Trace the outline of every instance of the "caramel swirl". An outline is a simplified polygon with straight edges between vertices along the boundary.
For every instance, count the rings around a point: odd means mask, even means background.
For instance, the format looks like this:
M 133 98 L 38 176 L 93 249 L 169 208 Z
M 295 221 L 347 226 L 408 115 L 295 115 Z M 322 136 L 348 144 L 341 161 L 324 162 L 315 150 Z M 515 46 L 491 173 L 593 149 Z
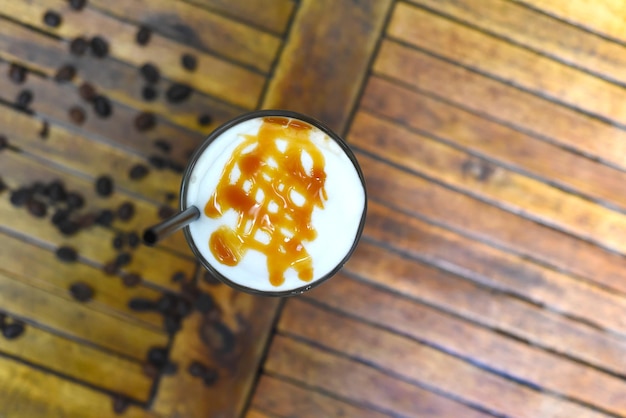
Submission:
M 205 206 L 204 213 L 211 218 L 218 218 L 231 209 L 237 213 L 237 222 L 234 229 L 224 225 L 212 233 L 209 242 L 211 252 L 219 262 L 229 266 L 237 266 L 248 250 L 256 250 L 266 256 L 270 282 L 277 287 L 284 282 L 285 271 L 293 267 L 300 280 L 307 282 L 313 280 L 313 262 L 302 243 L 316 239 L 317 233 L 312 224 L 312 215 L 315 207 L 323 208 L 326 197 L 325 184 L 326 177 L 324 156 L 310 138 L 312 126 L 300 121 L 279 117 L 267 117 L 263 121 L 257 135 L 244 135 L 244 142 L 237 146 L 222 172 L 216 189 Z

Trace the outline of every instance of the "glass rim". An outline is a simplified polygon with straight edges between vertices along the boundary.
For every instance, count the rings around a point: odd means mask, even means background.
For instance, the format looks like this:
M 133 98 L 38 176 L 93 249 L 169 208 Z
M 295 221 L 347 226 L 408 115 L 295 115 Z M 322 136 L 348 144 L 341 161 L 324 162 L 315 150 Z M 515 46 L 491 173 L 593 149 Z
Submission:
M 179 204 L 181 212 L 187 209 L 186 197 L 189 186 L 189 179 L 199 158 L 215 139 L 232 127 L 248 120 L 257 118 L 274 116 L 291 118 L 303 121 L 319 129 L 336 142 L 354 166 L 362 186 L 364 195 L 364 203 L 363 210 L 357 231 L 351 248 L 337 265 L 328 273 L 316 280 L 294 289 L 279 291 L 265 291 L 244 286 L 230 279 L 217 271 L 201 253 L 192 238 L 189 225 L 184 227 L 183 232 L 186 240 L 196 258 L 212 275 L 223 283 L 240 291 L 251 294 L 265 296 L 282 297 L 298 295 L 310 290 L 334 276 L 343 266 L 353 254 L 360 240 L 364 227 L 368 205 L 366 183 L 358 161 L 346 141 L 324 124 L 316 119 L 293 111 L 283 110 L 257 110 L 242 114 L 224 123 L 211 132 L 192 154 L 184 172 L 181 183 Z

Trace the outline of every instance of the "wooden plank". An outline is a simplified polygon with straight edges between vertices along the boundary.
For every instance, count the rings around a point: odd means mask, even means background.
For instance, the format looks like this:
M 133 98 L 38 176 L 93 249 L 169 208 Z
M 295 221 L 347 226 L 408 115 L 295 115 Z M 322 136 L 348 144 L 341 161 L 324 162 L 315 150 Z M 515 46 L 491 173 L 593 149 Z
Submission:
M 389 40 L 384 40 L 373 68 L 375 73 L 394 78 L 431 95 L 435 95 L 480 115 L 484 115 L 558 145 L 610 163 L 623 169 L 626 169 L 626 131 L 521 90 L 411 48 Z
M 388 30 L 390 36 L 431 52 L 436 55 L 449 59 L 535 93 L 621 124 L 626 126 L 626 104 L 622 101 L 623 92 L 621 87 L 511 44 L 404 3 L 398 3 L 394 11 Z
M 344 402 L 319 392 L 315 392 L 286 381 L 267 375 L 262 375 L 256 387 L 252 403 L 252 409 L 265 411 L 280 416 L 297 416 L 301 418 L 316 418 L 322 416 L 329 417 L 380 418 L 392 416 L 383 413 Z
M 499 293 L 443 271 L 398 255 L 368 243 L 362 243 L 346 270 L 366 281 L 404 296 L 479 324 L 488 330 L 470 325 L 462 325 L 483 342 L 477 342 L 469 349 L 455 343 L 448 348 L 459 355 L 469 354 L 478 361 L 482 355 L 479 350 L 491 351 L 482 344 L 488 344 L 494 351 L 488 356 L 494 361 L 484 361 L 502 372 L 539 385 L 549 385 L 567 388 L 571 386 L 559 383 L 560 374 L 577 367 L 589 368 L 557 356 L 565 356 L 618 375 L 626 375 L 626 362 L 623 358 L 626 341 L 614 335 L 520 300 L 507 294 Z M 402 306 L 406 309 L 414 309 L 416 317 L 426 308 L 407 302 L 398 301 L 383 295 L 370 298 L 386 302 L 379 305 L 365 301 L 359 302 L 363 306 Z M 556 354 L 551 354 L 502 337 L 491 330 L 498 330 Z M 452 320 L 446 315 L 423 313 L 423 318 L 431 318 L 433 324 L 448 324 Z M 333 300 L 340 300 L 337 296 L 329 297 L 328 292 L 335 291 L 339 294 L 346 295 L 339 284 L 319 293 Z M 425 330 L 420 339 L 445 344 L 438 336 L 429 336 Z M 555 367 L 548 367 L 543 371 L 539 364 L 555 363 Z M 350 313 L 362 317 L 360 310 L 356 309 Z M 351 280 L 341 280 L 350 283 L 346 288 L 354 290 Z M 517 357 L 516 352 L 525 362 L 513 361 Z M 370 294 L 375 290 L 371 287 L 364 286 Z M 591 371 L 581 371 L 580 375 L 597 372 Z M 365 291 L 355 291 L 354 295 L 362 295 Z M 389 322 L 385 326 L 393 329 L 393 324 Z M 445 329 L 457 329 L 451 325 Z M 321 295 L 318 300 L 325 303 Z M 433 332 L 439 325 L 433 325 Z
M 465 193 L 474 195 L 481 199 L 510 211 L 599 244 L 626 255 L 626 243 L 620 238 L 626 234 L 626 216 L 507 169 L 447 145 L 364 113 L 359 111 L 351 128 L 349 141 L 358 147 L 372 153 L 378 153 L 381 157 L 421 174 L 438 180 Z
M 396 84 L 377 77 L 372 77 L 369 81 L 362 100 L 362 108 L 372 113 L 391 119 L 395 125 L 404 125 L 408 129 L 444 140 L 471 152 L 538 177 L 543 181 L 582 194 L 588 198 L 599 200 L 622 209 L 626 208 L 626 199 L 622 192 L 626 183 L 626 173 L 572 153 L 520 132 L 483 118 L 418 92 L 413 92 Z
M 264 412 L 254 408 L 252 408 L 247 410 L 244 416 L 246 418 L 274 418 L 274 417 Z
M 18 338 L 14 340 L 0 339 L 0 352 L 10 355 L 38 366 L 106 390 L 119 393 L 141 402 L 146 403 L 149 399 L 153 381 L 144 374 L 140 363 L 116 356 L 45 331 L 29 324 L 24 333 Z
M 153 402 L 153 410 L 164 417 L 204 418 L 208 416 L 221 417 L 237 417 L 242 415 L 246 406 L 248 397 L 251 393 L 277 311 L 279 299 L 254 296 L 237 291 L 225 285 L 203 285 L 202 290 L 212 295 L 217 307 L 206 314 L 194 313 L 183 322 L 181 331 L 177 333 L 172 344 L 170 354 L 171 359 L 178 363 L 181 371 L 173 376 L 163 376 L 160 381 L 159 390 Z M 219 377 L 217 383 L 209 388 L 203 385 L 202 380 L 188 375 L 187 370 L 192 361 L 198 361 L 218 370 Z
M 47 9 L 31 1 L 30 5 L 23 2 L 12 2 L 2 10 L 2 14 L 11 18 L 68 39 L 80 36 L 89 37 L 106 34 L 111 58 L 102 59 L 90 58 L 98 61 L 103 70 L 108 70 L 108 64 L 113 57 L 138 68 L 149 61 L 159 67 L 162 75 L 173 81 L 188 84 L 196 90 L 241 107 L 251 109 L 255 107 L 259 99 L 265 80 L 263 76 L 238 66 L 185 46 L 181 46 L 175 42 L 154 34 L 148 46 L 143 47 L 135 42 L 137 27 L 114 19 L 89 9 L 84 9 L 80 14 L 67 12 L 64 16 L 63 24 L 54 29 L 44 25 L 41 18 Z M 92 74 L 83 70 L 80 64 L 91 59 L 87 57 L 69 57 L 68 44 L 31 30 L 5 19 L 1 19 L 0 38 L 0 50 L 4 58 L 20 61 L 27 61 L 38 69 L 54 74 L 59 67 L 71 58 L 80 73 Z M 180 58 L 183 53 L 190 53 L 196 56 L 198 71 L 188 72 L 180 63 Z M 61 7 L 69 7 L 63 2 L 58 0 Z
M 544 305 L 558 312 L 565 313 L 619 333 L 626 336 L 626 321 L 622 317 L 626 308 L 626 300 L 623 296 L 537 265 L 516 256 L 510 255 L 476 242 L 433 228 L 424 227 L 428 238 L 433 241 L 433 246 L 425 245 L 426 241 L 414 244 L 402 237 L 401 250 L 434 262 L 440 267 L 462 275 L 476 282 L 514 295 L 537 304 Z M 387 255 L 387 260 L 379 260 L 381 267 L 374 266 L 376 259 L 368 261 L 367 256 L 372 256 L 377 252 L 369 247 L 365 246 L 359 249 L 347 264 L 348 268 L 361 274 L 376 271 L 382 274 L 389 269 L 403 275 L 410 274 L 412 267 L 403 267 L 403 263 L 393 265 L 402 258 Z M 396 228 L 402 228 L 402 222 L 396 222 Z
M 368 64 L 375 47 L 391 4 L 390 0 L 368 0 L 357 2 L 338 2 L 331 0 L 301 0 L 288 40 L 281 55 L 275 72 L 263 101 L 263 108 L 284 108 L 300 112 L 318 118 L 339 133 L 343 132 L 367 71 Z
M 267 372 L 294 380 L 344 399 L 358 405 L 395 416 L 428 417 L 484 417 L 488 415 L 432 392 L 428 391 L 410 383 L 400 380 L 362 363 L 321 350 L 312 346 L 277 334 L 273 339 L 264 367 Z
M 338 351 L 349 357 L 408 380 L 421 383 L 469 404 L 479 406 L 493 413 L 506 416 L 542 416 L 546 408 L 570 409 L 572 416 L 587 415 L 600 415 L 578 405 L 517 384 L 508 379 L 477 368 L 469 363 L 417 341 L 330 311 L 319 308 L 296 299 L 290 299 L 286 304 L 278 326 L 279 330 L 330 349 Z M 623 404 L 613 399 L 623 384 L 617 378 L 605 376 L 605 380 L 612 380 L 612 390 L 603 387 L 591 377 L 587 384 L 592 387 L 597 383 L 595 392 L 612 403 L 606 405 L 586 392 L 582 394 L 586 399 L 615 411 L 623 412 Z M 580 374 L 569 373 L 567 379 L 575 378 L 579 381 L 584 381 Z M 494 348 L 488 347 L 490 367 Z M 556 365 L 549 362 L 552 369 Z M 326 377 L 333 379 L 334 374 Z M 463 332 L 460 325 L 459 334 Z
M 4 311 L 22 318 L 31 320 L 38 324 L 61 331 L 65 335 L 87 341 L 109 350 L 141 361 L 145 359 L 148 349 L 154 346 L 167 347 L 167 338 L 163 333 L 140 327 L 116 318 L 91 309 L 86 305 L 71 301 L 70 296 L 62 297 L 49 293 L 10 277 L 4 273 L 0 273 L 0 303 Z
M 256 0 L 253 2 L 246 0 L 186 0 L 190 3 L 205 7 L 223 14 L 240 21 L 245 22 L 277 34 L 284 34 L 287 29 L 288 24 L 296 6 L 296 2 L 292 0 Z
M 468 0 L 450 0 L 446 1 L 426 0 L 411 0 L 411 2 L 472 25 L 495 35 L 503 37 L 514 42 L 605 78 L 614 80 L 622 83 L 626 82 L 626 50 L 623 46 L 587 32 L 518 4 L 501 0 L 486 0 L 479 3 Z M 584 22 L 588 22 L 589 9 L 595 11 L 597 7 L 586 5 Z M 605 1 L 598 8 L 606 7 Z
M 580 26 L 600 34 L 606 36 L 622 41 L 626 41 L 626 30 L 623 24 L 623 17 L 626 13 L 626 5 L 619 0 L 603 0 L 602 2 L 592 3 L 586 0 L 512 0 L 518 3 L 525 4 L 549 14 L 565 20 L 575 25 Z
M 93 0 L 88 4 L 122 20 L 129 21 L 137 25 L 143 25 L 153 28 L 155 34 L 161 34 L 178 42 L 178 47 L 187 46 L 216 55 L 268 74 L 276 57 L 282 41 L 278 37 L 256 29 L 246 24 L 229 19 L 205 9 L 180 1 L 174 2 L 167 0 L 138 0 L 131 2 L 120 1 Z M 36 0 L 43 5 L 47 5 L 61 11 L 64 15 L 70 13 L 69 6 L 61 6 L 57 0 Z M 99 20 L 103 18 L 91 13 L 84 17 L 88 20 L 93 16 Z M 245 10 L 244 15 L 248 15 L 253 11 Z M 199 67 L 198 71 L 206 71 Z
M 361 153 L 357 153 L 359 161 L 365 175 L 370 201 L 383 202 L 387 205 L 415 216 L 421 217 L 474 238 L 555 267 L 562 271 L 573 273 L 598 282 L 622 292 L 626 289 L 623 285 L 626 266 L 626 258 L 603 250 L 593 245 L 512 214 L 464 195 L 456 193 L 434 183 L 381 163 Z
M 45 249 L 0 232 L 0 240 L 2 244 L 2 254 L 0 254 L 0 270 L 19 278 L 24 282 L 60 296 L 67 296 L 69 287 L 77 281 L 88 283 L 95 291 L 91 307 L 104 313 L 117 316 L 121 319 L 141 325 L 162 328 L 162 316 L 154 312 L 144 312 L 138 313 L 128 308 L 127 299 L 138 297 L 157 301 L 162 293 L 144 286 L 138 286 L 131 288 L 125 287 L 120 280 L 116 280 L 106 275 L 100 270 L 82 263 L 62 263 L 49 248 Z
M 112 400 L 111 396 L 100 393 L 78 384 L 35 369 L 0 356 L 0 393 L 2 393 L 2 410 L 3 416 L 14 418 L 48 417 L 53 418 L 113 418 L 117 416 L 112 409 Z M 155 418 L 158 416 L 134 405 L 130 405 L 123 415 L 129 418 Z

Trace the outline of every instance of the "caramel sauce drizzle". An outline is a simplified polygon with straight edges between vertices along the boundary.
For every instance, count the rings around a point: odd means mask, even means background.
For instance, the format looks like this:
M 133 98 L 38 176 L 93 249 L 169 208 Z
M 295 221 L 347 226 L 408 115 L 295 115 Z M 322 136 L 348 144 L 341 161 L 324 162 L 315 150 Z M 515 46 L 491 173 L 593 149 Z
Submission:
M 306 123 L 281 117 L 269 117 L 264 119 L 257 135 L 244 135 L 245 140 L 234 151 L 223 171 L 216 189 L 205 206 L 204 213 L 210 218 L 218 218 L 232 208 L 238 216 L 235 229 L 222 225 L 212 234 L 209 241 L 210 250 L 219 262 L 229 266 L 236 266 L 250 249 L 258 251 L 266 256 L 270 282 L 275 286 L 282 285 L 286 271 L 293 267 L 300 280 L 307 282 L 313 280 L 313 262 L 302 242 L 316 239 L 317 233 L 312 224 L 311 218 L 315 207 L 323 208 L 327 195 L 324 187 L 326 178 L 324 156 L 309 137 L 312 127 Z M 313 166 L 307 171 L 302 162 L 303 154 L 308 154 Z M 280 140 L 287 146 L 281 152 Z

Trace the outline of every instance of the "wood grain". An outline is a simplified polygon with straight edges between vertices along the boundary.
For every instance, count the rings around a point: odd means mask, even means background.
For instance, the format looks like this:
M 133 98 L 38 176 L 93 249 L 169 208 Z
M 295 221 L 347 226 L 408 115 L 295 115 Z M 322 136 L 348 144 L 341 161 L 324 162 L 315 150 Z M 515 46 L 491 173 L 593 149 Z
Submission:
M 266 413 L 255 408 L 251 408 L 246 411 L 246 412 L 244 416 L 246 418 L 276 418 Z
M 626 169 L 626 132 L 618 127 L 603 122 L 498 81 L 393 41 L 386 39 L 382 42 L 378 57 L 372 66 L 375 73 L 393 78 L 430 95 L 436 96 L 477 114 L 496 120 L 537 137 L 582 154 L 608 162 L 622 169 Z
M 284 47 L 275 72 L 262 103 L 263 108 L 284 108 L 303 113 L 319 119 L 341 134 L 344 130 L 351 110 L 355 104 L 360 87 L 366 75 L 366 69 L 391 4 L 390 0 L 369 0 L 357 2 L 338 2 L 331 0 L 302 0 L 300 4 L 291 29 L 291 34 Z M 355 44 L 354 39 L 360 39 Z
M 553 100 L 561 102 L 601 117 L 626 125 L 626 106 L 621 98 L 623 94 L 620 87 L 570 67 L 477 31 L 404 3 L 398 3 L 394 11 L 388 30 L 389 36 L 405 42 L 479 71 Z

